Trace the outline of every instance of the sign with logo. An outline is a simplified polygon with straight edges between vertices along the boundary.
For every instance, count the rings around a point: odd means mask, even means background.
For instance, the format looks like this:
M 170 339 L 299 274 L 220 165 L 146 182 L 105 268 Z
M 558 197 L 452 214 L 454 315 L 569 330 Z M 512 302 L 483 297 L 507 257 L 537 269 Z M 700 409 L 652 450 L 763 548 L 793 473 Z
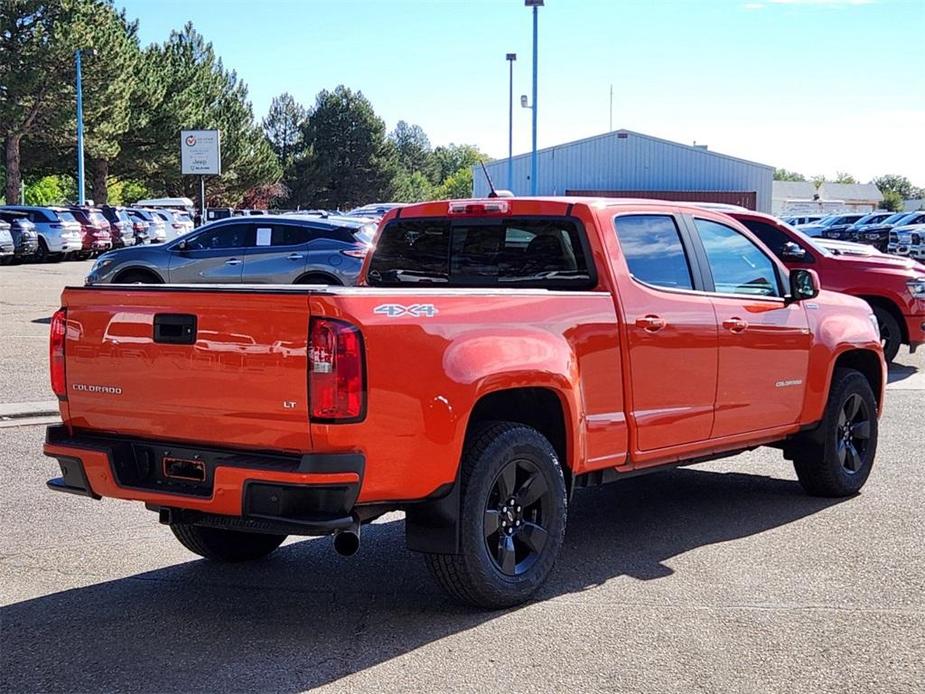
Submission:
M 181 134 L 181 174 L 208 175 L 220 175 L 221 171 L 220 144 L 220 130 L 183 130 Z

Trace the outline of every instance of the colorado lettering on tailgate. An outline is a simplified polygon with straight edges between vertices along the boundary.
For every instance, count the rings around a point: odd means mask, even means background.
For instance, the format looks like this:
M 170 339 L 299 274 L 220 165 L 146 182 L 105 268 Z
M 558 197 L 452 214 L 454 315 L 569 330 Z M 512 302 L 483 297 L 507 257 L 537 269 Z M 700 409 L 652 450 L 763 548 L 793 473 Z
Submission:
M 47 484 L 55 491 L 144 502 L 190 551 L 219 562 L 258 559 L 274 551 L 288 535 L 330 535 L 338 553 L 356 553 L 363 525 L 390 511 L 404 511 L 407 545 L 422 554 L 437 581 L 458 601 L 494 609 L 523 603 L 544 583 L 561 551 L 573 490 L 770 445 L 783 451 L 809 495 L 844 496 L 860 491 L 874 466 L 885 375 L 883 348 L 867 302 L 821 289 L 814 267 L 785 266 L 749 227 L 723 211 L 687 203 L 610 199 L 495 199 L 417 203 L 385 215 L 358 286 L 150 288 L 143 285 L 67 288 L 50 325 L 51 388 L 61 401 L 62 425 L 49 427 L 43 452 L 59 460 L 62 475 Z M 153 335 L 157 315 L 183 315 L 196 326 L 196 340 L 160 342 Z M 113 349 L 112 336 L 131 336 L 132 344 Z M 442 311 L 454 321 L 433 321 Z

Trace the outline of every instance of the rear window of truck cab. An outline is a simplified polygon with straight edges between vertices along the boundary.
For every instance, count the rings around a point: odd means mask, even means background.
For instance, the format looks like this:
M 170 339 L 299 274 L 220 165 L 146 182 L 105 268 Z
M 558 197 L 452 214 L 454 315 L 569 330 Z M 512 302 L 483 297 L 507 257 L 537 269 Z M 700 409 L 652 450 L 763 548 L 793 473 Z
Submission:
M 437 285 L 447 287 L 466 287 L 487 288 L 498 287 L 576 290 L 594 288 L 596 281 L 583 227 L 576 219 L 564 218 L 523 217 L 519 218 L 468 218 L 464 219 L 426 218 L 392 220 L 381 232 L 367 275 L 369 286 Z

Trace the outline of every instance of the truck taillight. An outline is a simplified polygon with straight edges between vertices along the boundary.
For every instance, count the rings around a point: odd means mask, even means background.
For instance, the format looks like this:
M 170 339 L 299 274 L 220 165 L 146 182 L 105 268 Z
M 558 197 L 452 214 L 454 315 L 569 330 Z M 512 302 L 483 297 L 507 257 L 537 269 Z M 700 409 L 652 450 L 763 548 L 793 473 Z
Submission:
M 65 344 L 67 329 L 67 312 L 64 307 L 55 312 L 51 320 L 50 329 L 49 358 L 52 390 L 59 399 L 66 399 Z
M 364 350 L 362 336 L 358 328 L 343 321 L 317 318 L 311 320 L 309 344 L 309 396 L 311 417 L 314 421 L 329 422 L 361 421 L 365 414 L 365 397 Z

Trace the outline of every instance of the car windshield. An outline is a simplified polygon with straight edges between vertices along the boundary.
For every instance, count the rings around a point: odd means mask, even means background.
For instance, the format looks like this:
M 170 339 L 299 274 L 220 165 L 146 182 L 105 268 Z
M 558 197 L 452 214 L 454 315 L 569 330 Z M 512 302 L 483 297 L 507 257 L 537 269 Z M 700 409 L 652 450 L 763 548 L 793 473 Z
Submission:
M 95 225 L 106 225 L 107 221 L 102 213 L 93 211 L 95 212 L 88 212 L 87 217 L 90 222 Z
M 892 215 L 888 217 L 881 222 L 884 224 L 892 224 L 897 222 L 908 214 L 904 212 L 902 213 L 897 213 Z
M 77 221 L 75 217 L 68 211 L 54 211 L 60 221 L 65 222 L 73 222 Z

